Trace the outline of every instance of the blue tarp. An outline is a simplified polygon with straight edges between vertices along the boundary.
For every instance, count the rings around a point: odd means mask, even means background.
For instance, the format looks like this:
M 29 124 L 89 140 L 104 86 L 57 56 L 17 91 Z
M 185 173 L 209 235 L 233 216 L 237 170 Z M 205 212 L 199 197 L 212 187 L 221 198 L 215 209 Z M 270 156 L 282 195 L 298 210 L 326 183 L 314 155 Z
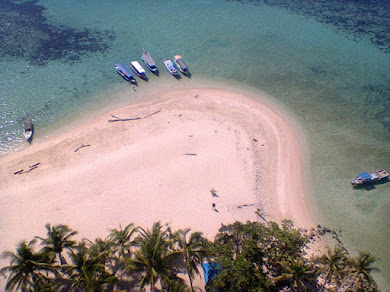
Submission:
M 372 178 L 371 174 L 367 172 L 363 172 L 363 173 L 358 174 L 358 177 L 364 180 L 370 180 Z
M 205 283 L 207 284 L 210 279 L 211 281 L 213 277 L 219 273 L 221 269 L 221 265 L 218 263 L 203 263 L 202 266 L 204 274 Z

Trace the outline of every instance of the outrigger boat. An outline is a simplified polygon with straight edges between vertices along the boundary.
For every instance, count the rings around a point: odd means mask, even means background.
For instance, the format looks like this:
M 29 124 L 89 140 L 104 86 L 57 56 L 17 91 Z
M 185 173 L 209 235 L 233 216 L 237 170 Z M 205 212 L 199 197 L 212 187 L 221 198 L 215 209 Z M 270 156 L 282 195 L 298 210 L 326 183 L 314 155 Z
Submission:
M 182 55 L 176 55 L 173 57 L 174 63 L 175 61 L 176 66 L 183 74 L 187 75 L 189 74 L 189 70 L 187 65 L 183 60 L 181 56 Z
M 141 56 L 140 56 L 143 61 L 148 69 L 155 74 L 158 74 L 158 69 L 155 62 L 151 56 L 150 53 L 145 51 L 145 49 L 143 49 L 143 54 L 142 52 Z
M 24 120 L 24 130 L 23 132 L 24 136 L 29 143 L 31 142 L 33 134 L 33 124 L 31 119 L 28 118 Z
M 355 178 L 350 181 L 352 185 L 352 186 L 361 185 L 377 181 L 384 179 L 389 177 L 389 173 L 383 169 L 379 170 L 378 170 L 372 173 L 365 172 L 358 174 Z
M 115 66 L 115 68 L 118 74 L 126 80 L 133 84 L 137 84 L 137 83 L 136 79 L 135 79 L 133 74 L 130 69 L 125 66 L 125 65 L 121 63 L 117 63 Z
M 136 73 L 136 75 L 145 80 L 147 80 L 146 72 L 142 66 L 136 61 L 132 61 L 130 64 L 131 69 Z
M 170 73 L 171 74 L 175 77 L 178 77 L 179 75 L 176 68 L 173 63 L 170 59 L 164 59 L 163 61 L 165 66 Z

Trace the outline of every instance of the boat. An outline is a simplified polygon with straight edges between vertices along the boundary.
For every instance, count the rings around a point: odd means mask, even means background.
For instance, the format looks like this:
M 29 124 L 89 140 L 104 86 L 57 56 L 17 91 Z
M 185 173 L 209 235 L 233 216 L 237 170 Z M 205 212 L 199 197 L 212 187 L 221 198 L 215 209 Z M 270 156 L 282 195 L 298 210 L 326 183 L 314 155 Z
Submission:
M 23 132 L 24 136 L 28 142 L 31 142 L 33 134 L 33 124 L 31 119 L 27 118 L 28 119 L 24 119 L 24 128 Z
M 177 70 L 173 63 L 170 59 L 164 59 L 163 61 L 165 66 L 170 73 L 171 74 L 176 77 L 180 76 L 179 75 Z
M 136 61 L 132 61 L 130 64 L 131 69 L 135 72 L 136 75 L 145 80 L 147 80 L 146 72 L 142 66 Z
M 142 52 L 141 56 L 140 56 L 143 61 L 148 69 L 155 74 L 158 74 L 158 69 L 155 62 L 151 56 L 150 53 L 145 51 L 145 49 L 143 49 L 143 54 Z
M 174 61 L 176 66 L 183 74 L 187 75 L 189 74 L 189 70 L 187 65 L 183 60 L 181 56 L 182 55 L 175 55 L 173 58 Z
M 137 82 L 133 75 L 132 71 L 123 64 L 121 63 L 117 63 L 115 66 L 115 68 L 118 74 L 126 80 L 133 84 L 136 84 Z
M 372 173 L 365 172 L 358 174 L 355 178 L 350 181 L 352 185 L 352 186 L 361 185 L 377 181 L 384 179 L 389 177 L 389 173 L 383 169 L 379 170 L 378 170 Z

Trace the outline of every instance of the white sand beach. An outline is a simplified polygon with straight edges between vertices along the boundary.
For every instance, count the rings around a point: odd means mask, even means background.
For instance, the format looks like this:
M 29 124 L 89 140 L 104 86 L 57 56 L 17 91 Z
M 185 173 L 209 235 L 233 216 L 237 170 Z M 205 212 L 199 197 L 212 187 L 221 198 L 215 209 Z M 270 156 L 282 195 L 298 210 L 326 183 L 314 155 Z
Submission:
M 31 145 L 27 149 L 0 157 L 1 172 L 0 177 L 1 232 L 0 245 L 3 250 L 13 250 L 19 241 L 24 239 L 31 240 L 35 235 L 45 236 L 44 224 L 66 224 L 79 232 L 80 236 L 88 238 L 105 237 L 108 233 L 107 229 L 125 225 L 132 222 L 148 229 L 155 222 L 169 223 L 174 229 L 190 227 L 194 230 L 201 231 L 212 240 L 222 223 L 251 220 L 263 221 L 255 212 L 259 207 L 266 220 L 292 219 L 297 226 L 304 227 L 313 226 L 304 201 L 304 191 L 301 148 L 295 131 L 288 120 L 276 110 L 243 94 L 221 89 L 173 89 L 164 93 L 160 91 L 149 92 L 148 102 L 123 107 L 110 111 L 60 135 Z M 141 118 L 136 120 L 109 123 L 112 115 L 122 118 Z M 38 167 L 28 172 L 29 166 L 39 163 Z M 211 196 L 210 189 L 216 190 L 217 197 Z M 91 145 L 75 151 L 80 145 Z M 13 174 L 23 168 L 24 174 Z M 213 202 L 217 210 L 211 210 Z

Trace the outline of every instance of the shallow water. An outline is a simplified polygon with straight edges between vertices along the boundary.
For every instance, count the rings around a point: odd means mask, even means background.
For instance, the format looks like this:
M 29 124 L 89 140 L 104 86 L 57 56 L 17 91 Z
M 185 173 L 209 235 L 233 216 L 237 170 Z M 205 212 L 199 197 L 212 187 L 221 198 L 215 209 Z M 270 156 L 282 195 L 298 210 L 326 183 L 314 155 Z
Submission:
M 85 0 L 18 2 L 0 0 L 0 37 L 2 41 L 0 47 L 0 154 L 5 154 L 27 146 L 21 135 L 21 123 L 24 117 L 31 117 L 34 121 L 36 132 L 34 139 L 39 140 L 84 117 L 86 112 L 98 112 L 103 108 L 129 101 L 139 101 L 140 92 L 158 83 L 189 84 L 203 80 L 223 82 L 236 88 L 249 86 L 267 93 L 291 111 L 305 132 L 310 148 L 310 166 L 313 194 L 308 203 L 320 211 L 312 216 L 325 225 L 342 232 L 342 238 L 352 253 L 361 250 L 370 251 L 379 258 L 378 265 L 382 270 L 376 277 L 382 287 L 389 287 L 390 269 L 390 183 L 376 184 L 370 188 L 352 189 L 348 181 L 361 171 L 371 171 L 381 168 L 390 169 L 390 84 L 389 23 L 385 15 L 389 15 L 389 4 L 378 2 L 368 4 L 358 1 L 293 1 L 151 0 L 136 1 L 114 0 L 103 1 Z M 151 76 L 148 83 L 140 81 L 137 93 L 116 74 L 113 65 L 118 62 L 128 63 L 132 60 L 138 60 L 143 47 L 150 51 L 160 67 L 160 77 Z M 189 64 L 193 79 L 174 80 L 163 67 L 161 60 L 179 53 Z M 124 91 L 121 98 L 111 92 Z

